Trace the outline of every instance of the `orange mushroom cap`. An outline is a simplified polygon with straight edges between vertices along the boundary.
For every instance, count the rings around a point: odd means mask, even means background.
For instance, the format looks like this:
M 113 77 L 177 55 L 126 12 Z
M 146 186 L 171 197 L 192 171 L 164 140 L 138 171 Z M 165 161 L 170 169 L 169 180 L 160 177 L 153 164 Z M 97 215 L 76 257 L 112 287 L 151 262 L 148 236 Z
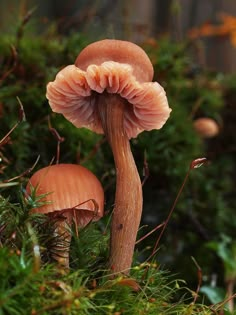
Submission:
M 219 134 L 220 129 L 219 126 L 216 121 L 210 118 L 204 117 L 203 117 L 195 120 L 193 123 L 194 128 L 199 135 L 203 138 L 210 138 L 214 137 Z
M 81 227 L 86 226 L 89 222 L 98 220 L 103 216 L 104 200 L 104 193 L 100 182 L 94 174 L 82 166 L 71 164 L 57 164 L 55 165 L 48 166 L 37 171 L 30 179 L 26 187 L 26 191 L 29 195 L 31 193 L 32 187 L 36 189 L 36 197 L 42 196 L 39 202 L 43 202 L 43 205 L 32 210 L 33 213 L 37 213 L 48 214 L 54 212 L 62 212 L 69 211 L 76 215 L 76 224 Z
M 160 129 L 166 122 L 171 112 L 164 89 L 156 82 L 150 82 L 153 77 L 153 67 L 146 53 L 137 45 L 126 41 L 114 40 L 103 40 L 94 43 L 86 47 L 79 55 L 76 60 L 75 65 L 69 65 L 60 71 L 53 82 L 48 83 L 46 96 L 53 111 L 62 114 L 77 127 L 85 127 L 97 133 L 104 133 L 97 110 L 96 96 L 105 92 L 113 94 L 119 94 L 127 104 L 124 115 L 124 127 L 128 138 L 135 137 L 141 132 L 145 130 Z

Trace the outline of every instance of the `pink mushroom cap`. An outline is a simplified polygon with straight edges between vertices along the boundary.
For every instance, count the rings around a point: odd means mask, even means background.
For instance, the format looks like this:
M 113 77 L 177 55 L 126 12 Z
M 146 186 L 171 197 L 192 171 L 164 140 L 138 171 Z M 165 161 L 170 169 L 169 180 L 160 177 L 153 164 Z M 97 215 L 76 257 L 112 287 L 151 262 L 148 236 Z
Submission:
M 82 50 L 75 61 L 75 65 L 82 70 L 86 71 L 89 66 L 93 64 L 98 66 L 105 62 L 110 61 L 117 62 L 123 64 L 129 64 L 133 69 L 133 74 L 139 82 L 147 82 L 152 81 L 154 73 L 153 67 L 151 62 L 144 50 L 142 48 L 131 42 L 119 40 L 110 39 L 107 39 L 92 43 Z
M 126 133 L 129 138 L 133 138 L 145 130 L 161 129 L 169 117 L 171 110 L 169 107 L 165 91 L 161 85 L 156 82 L 151 82 L 153 75 L 153 68 L 150 60 L 142 48 L 133 43 L 125 41 L 107 39 L 93 43 L 86 47 L 78 56 L 74 65 L 67 66 L 58 73 L 54 81 L 48 83 L 46 96 L 53 111 L 61 114 L 77 127 L 85 127 L 97 133 L 104 133 L 98 113 L 97 106 L 97 96 L 104 93 L 118 94 L 126 103 L 124 115 L 124 126 Z

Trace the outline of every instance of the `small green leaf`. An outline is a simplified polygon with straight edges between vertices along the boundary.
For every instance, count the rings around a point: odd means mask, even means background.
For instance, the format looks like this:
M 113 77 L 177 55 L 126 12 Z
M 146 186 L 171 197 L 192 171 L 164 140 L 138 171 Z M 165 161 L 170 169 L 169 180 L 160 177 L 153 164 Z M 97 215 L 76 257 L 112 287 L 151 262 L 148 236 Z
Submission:
M 211 303 L 214 304 L 218 303 L 224 300 L 226 294 L 224 290 L 224 289 L 216 287 L 208 286 L 202 286 L 200 290 L 200 292 L 205 294 Z

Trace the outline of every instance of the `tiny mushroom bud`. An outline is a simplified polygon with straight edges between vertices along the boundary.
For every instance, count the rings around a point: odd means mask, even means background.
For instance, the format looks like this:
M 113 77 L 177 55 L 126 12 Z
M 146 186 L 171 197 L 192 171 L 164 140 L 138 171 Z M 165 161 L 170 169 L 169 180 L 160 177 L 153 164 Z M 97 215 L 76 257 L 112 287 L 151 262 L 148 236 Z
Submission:
M 89 222 L 98 220 L 103 216 L 104 198 L 104 193 L 100 182 L 95 175 L 83 166 L 72 164 L 56 164 L 38 170 L 30 179 L 26 187 L 27 194 L 30 195 L 33 188 L 37 197 L 43 196 L 40 202 L 42 205 L 32 209 L 32 213 L 38 213 L 50 215 L 56 218 L 56 226 L 55 235 L 61 236 L 63 239 L 63 244 L 59 246 L 55 246 L 55 254 L 53 258 L 66 268 L 69 268 L 69 246 L 71 238 L 70 227 L 73 221 L 74 221 L 77 227 L 85 227 Z M 64 243 L 69 245 L 65 246 L 64 247 Z
M 86 127 L 96 132 L 105 134 L 112 150 L 116 167 L 116 188 L 115 205 L 112 218 L 111 231 L 110 257 L 109 268 L 116 273 L 128 273 L 131 266 L 136 238 L 142 212 L 142 190 L 140 178 L 130 148 L 129 139 L 135 137 L 142 131 L 162 128 L 169 116 L 171 111 L 169 107 L 164 89 L 156 82 L 151 82 L 153 78 L 153 68 L 150 60 L 144 51 L 136 44 L 126 41 L 105 39 L 91 44 L 81 51 L 76 60 L 74 65 L 67 66 L 58 73 L 54 81 L 49 83 L 47 87 L 47 97 L 53 111 L 62 114 L 77 127 Z
M 193 124 L 194 128 L 199 136 L 203 138 L 210 138 L 214 137 L 219 134 L 219 126 L 216 122 L 216 121 L 210 118 L 202 117 L 204 118 L 199 118 L 194 121 Z

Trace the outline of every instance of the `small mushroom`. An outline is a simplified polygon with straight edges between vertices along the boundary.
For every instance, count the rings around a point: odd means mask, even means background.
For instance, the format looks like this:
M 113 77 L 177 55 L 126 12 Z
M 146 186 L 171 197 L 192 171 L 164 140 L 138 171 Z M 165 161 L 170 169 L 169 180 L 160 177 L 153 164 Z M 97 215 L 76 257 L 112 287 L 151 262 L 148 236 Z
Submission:
M 56 223 L 55 236 L 58 236 L 64 240 L 61 244 L 55 245 L 53 258 L 59 262 L 64 267 L 69 268 L 69 246 L 71 239 L 70 227 L 74 221 L 77 227 L 85 227 L 89 222 L 98 220 L 103 216 L 104 198 L 104 193 L 100 182 L 95 175 L 83 166 L 71 164 L 56 164 L 38 170 L 30 179 L 26 187 L 27 194 L 30 195 L 33 188 L 37 197 L 43 196 L 40 200 L 41 206 L 33 209 L 32 213 L 46 214 L 55 217 Z
M 111 228 L 110 258 L 109 265 L 110 269 L 116 273 L 128 273 L 131 266 L 137 233 L 139 227 L 142 211 L 142 188 L 140 179 L 130 147 L 129 139 L 135 137 L 141 132 L 145 130 L 160 129 L 165 123 L 169 116 L 171 111 L 169 107 L 164 89 L 156 82 L 151 82 L 153 78 L 153 68 L 150 60 L 144 51 L 140 47 L 133 43 L 125 41 L 105 39 L 91 44 L 81 51 L 76 60 L 74 65 L 67 66 L 58 73 L 54 81 L 47 84 L 47 97 L 51 107 L 54 112 L 60 113 L 77 127 L 85 127 L 96 132 L 105 134 L 112 150 L 116 167 L 116 187 L 115 204 L 113 212 Z
M 203 117 L 195 120 L 193 123 L 194 128 L 199 136 L 203 138 L 212 138 L 218 135 L 220 130 L 219 126 L 216 122 L 216 121 L 210 118 L 204 117 Z

